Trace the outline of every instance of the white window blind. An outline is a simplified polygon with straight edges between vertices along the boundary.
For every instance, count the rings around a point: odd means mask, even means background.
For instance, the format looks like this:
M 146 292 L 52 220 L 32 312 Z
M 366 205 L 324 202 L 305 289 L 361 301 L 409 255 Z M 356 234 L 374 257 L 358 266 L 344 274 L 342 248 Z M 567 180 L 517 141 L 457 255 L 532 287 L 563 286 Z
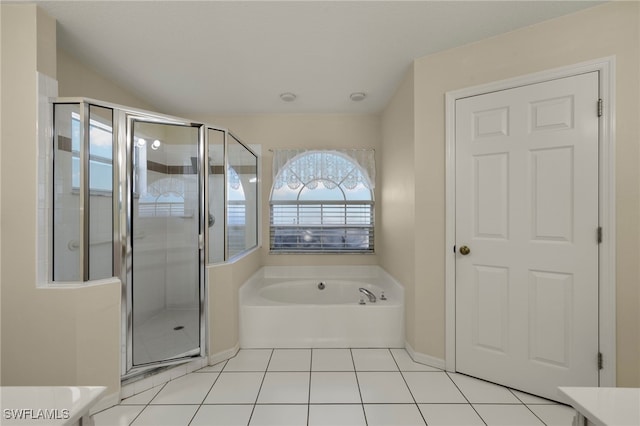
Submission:
M 313 151 L 299 152 L 294 157 L 288 149 L 284 154 L 287 159 L 286 163 L 277 153 L 274 157 L 274 168 L 278 167 L 279 171 L 275 177 L 270 200 L 270 246 L 272 252 L 291 253 L 372 253 L 374 249 L 374 205 L 372 189 L 373 185 L 368 174 L 353 157 L 337 151 Z M 368 165 L 373 175 L 373 151 L 369 151 L 370 155 L 360 154 L 361 158 L 370 158 Z

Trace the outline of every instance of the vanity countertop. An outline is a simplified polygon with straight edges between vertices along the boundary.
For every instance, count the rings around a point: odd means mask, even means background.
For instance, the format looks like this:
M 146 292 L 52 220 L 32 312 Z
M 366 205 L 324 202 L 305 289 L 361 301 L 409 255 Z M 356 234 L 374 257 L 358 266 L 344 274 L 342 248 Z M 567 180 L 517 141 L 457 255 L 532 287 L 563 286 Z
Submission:
M 592 424 L 599 426 L 636 426 L 640 425 L 640 389 L 636 388 L 609 388 L 587 387 L 560 387 L 559 390 L 561 394 L 567 397 L 573 407 Z
M 0 425 L 46 425 L 50 426 L 65 425 L 76 425 L 82 417 L 88 415 L 90 409 L 107 389 L 103 386 L 21 386 L 17 387 L 5 386 L 0 388 Z

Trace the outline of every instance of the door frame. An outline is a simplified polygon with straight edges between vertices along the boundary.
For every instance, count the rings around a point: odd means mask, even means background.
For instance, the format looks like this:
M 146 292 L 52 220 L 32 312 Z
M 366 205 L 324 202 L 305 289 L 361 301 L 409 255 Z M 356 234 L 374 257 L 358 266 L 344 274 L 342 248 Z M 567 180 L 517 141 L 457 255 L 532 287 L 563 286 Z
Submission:
M 445 223 L 446 221 L 445 256 L 445 367 L 447 371 L 456 371 L 456 352 L 455 335 L 456 313 L 456 257 L 454 253 L 456 221 L 455 189 L 456 185 L 455 148 L 455 102 L 460 99 L 576 75 L 595 71 L 599 71 L 599 91 L 602 102 L 602 114 L 599 125 L 599 221 L 602 228 L 602 241 L 599 247 L 599 306 L 598 315 L 599 351 L 602 355 L 602 367 L 599 371 L 599 386 L 616 387 L 616 276 L 615 191 L 615 55 L 585 62 L 467 88 L 446 92 L 445 99 L 446 187 Z M 597 105 L 593 104 L 596 112 Z

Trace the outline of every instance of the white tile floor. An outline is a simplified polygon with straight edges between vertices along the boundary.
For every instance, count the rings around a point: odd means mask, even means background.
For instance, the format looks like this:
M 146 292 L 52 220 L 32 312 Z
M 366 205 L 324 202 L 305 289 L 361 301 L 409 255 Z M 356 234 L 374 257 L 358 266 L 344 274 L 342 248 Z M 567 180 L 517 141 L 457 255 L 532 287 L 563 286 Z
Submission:
M 96 426 L 129 425 L 180 426 L 193 425 L 275 425 L 279 426 L 298 425 L 370 425 L 447 425 L 454 426 L 477 425 L 531 425 L 568 426 L 572 424 L 574 409 L 541 398 L 458 374 L 451 374 L 435 368 L 413 362 L 404 349 L 264 349 L 260 350 L 241 350 L 234 358 L 215 366 L 207 367 L 122 401 L 120 405 L 98 413 L 94 417 Z

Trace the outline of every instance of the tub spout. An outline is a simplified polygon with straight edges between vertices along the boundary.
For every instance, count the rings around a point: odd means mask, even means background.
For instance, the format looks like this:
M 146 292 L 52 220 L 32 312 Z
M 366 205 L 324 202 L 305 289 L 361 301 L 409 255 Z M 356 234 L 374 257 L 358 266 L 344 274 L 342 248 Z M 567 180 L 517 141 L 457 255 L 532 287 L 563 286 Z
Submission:
M 376 298 L 376 297 L 372 292 L 365 288 L 359 288 L 359 291 L 368 297 L 368 298 L 371 303 L 375 303 L 377 299 Z

